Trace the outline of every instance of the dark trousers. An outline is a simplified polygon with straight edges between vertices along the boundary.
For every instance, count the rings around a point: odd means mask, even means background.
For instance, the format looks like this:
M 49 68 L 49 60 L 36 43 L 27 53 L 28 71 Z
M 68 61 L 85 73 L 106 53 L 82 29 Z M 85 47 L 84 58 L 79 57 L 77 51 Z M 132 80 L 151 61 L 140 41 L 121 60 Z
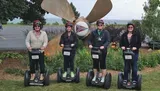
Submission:
M 99 71 L 99 67 L 101 69 L 106 69 L 106 58 L 107 52 L 104 52 L 103 50 L 101 57 L 101 58 L 102 59 L 98 60 L 93 59 L 93 69 L 98 69 Z
M 30 52 L 27 53 L 29 53 L 30 67 L 30 71 L 31 73 L 35 73 L 36 65 L 37 64 L 39 63 L 40 69 L 40 73 L 45 73 L 45 69 L 44 60 L 44 52 L 40 54 L 39 55 L 39 60 L 32 60 L 31 56 L 32 56 Z
M 126 61 L 126 60 L 124 60 L 124 80 L 128 80 L 128 75 L 130 71 L 130 69 L 132 69 L 132 81 L 137 81 L 137 70 L 138 70 L 138 67 L 137 66 L 138 57 L 139 56 L 138 53 L 135 53 L 132 63 L 131 61 Z M 131 66 L 130 66 L 131 65 Z M 130 68 L 131 67 L 131 68 Z
M 70 68 L 71 71 L 74 71 L 74 62 L 75 52 L 71 52 L 71 56 L 64 56 L 64 71 L 67 71 L 67 68 Z

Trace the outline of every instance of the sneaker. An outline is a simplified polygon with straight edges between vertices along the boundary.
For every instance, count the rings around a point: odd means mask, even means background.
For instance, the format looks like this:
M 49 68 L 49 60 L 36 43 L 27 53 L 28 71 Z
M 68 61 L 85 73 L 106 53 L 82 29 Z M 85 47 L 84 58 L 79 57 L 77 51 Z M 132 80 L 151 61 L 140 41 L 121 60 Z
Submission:
M 95 82 L 96 80 L 96 76 L 94 76 L 94 79 L 93 77 L 92 82 Z
M 134 85 L 135 86 L 137 82 L 136 81 L 132 81 L 132 85 Z
M 73 71 L 72 73 L 71 71 L 71 77 L 73 78 L 75 76 Z
M 101 81 L 99 82 L 104 83 L 105 81 L 105 77 L 102 77 Z
M 35 78 L 35 74 L 31 74 L 31 76 L 30 80 L 34 80 Z
M 40 80 L 43 80 L 44 78 L 43 74 L 40 75 Z
M 127 85 L 125 84 L 127 84 L 127 80 L 123 80 L 123 84 Z
M 64 79 L 67 75 L 67 72 L 64 72 L 63 75 Z

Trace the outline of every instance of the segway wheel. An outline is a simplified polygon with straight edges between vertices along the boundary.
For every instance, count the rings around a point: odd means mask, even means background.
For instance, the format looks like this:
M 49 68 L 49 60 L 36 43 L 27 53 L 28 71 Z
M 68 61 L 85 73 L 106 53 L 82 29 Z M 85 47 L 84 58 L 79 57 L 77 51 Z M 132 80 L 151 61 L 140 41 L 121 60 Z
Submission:
M 120 72 L 118 75 L 118 82 L 117 80 L 118 89 L 121 89 L 122 87 L 123 77 L 123 73 Z
M 49 80 L 50 82 L 49 77 L 49 73 L 48 69 L 45 73 L 44 78 L 44 85 L 47 86 L 49 85 Z
M 105 89 L 109 89 L 111 85 L 111 82 L 112 78 L 111 73 L 107 73 L 105 79 L 104 87 Z
M 78 83 L 80 82 L 80 69 L 78 68 L 76 68 L 76 75 L 75 82 Z
M 62 74 L 62 69 L 60 67 L 57 72 L 57 81 L 58 83 L 62 82 L 61 78 Z
M 30 71 L 26 70 L 28 71 L 25 71 L 24 80 L 24 86 L 29 86 L 30 75 Z
M 142 79 L 142 75 L 138 75 L 138 79 L 137 86 L 137 90 L 141 90 Z
M 94 76 L 94 74 L 93 70 L 89 70 L 86 77 L 86 86 L 92 86 L 91 82 Z

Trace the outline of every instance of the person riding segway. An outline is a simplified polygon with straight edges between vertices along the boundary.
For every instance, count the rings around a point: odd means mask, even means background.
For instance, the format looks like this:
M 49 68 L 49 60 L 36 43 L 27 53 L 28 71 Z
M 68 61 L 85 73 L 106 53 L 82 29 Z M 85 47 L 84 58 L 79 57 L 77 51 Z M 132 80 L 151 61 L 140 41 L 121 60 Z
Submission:
M 42 27 L 42 23 L 38 20 L 35 20 L 33 23 L 33 31 L 30 31 L 28 34 L 26 38 L 26 45 L 28 50 L 30 63 L 30 70 L 27 70 L 25 73 L 24 80 L 24 84 L 25 86 L 34 85 L 49 85 L 49 75 L 48 71 L 45 71 L 44 58 L 44 50 L 46 47 L 48 43 L 48 38 L 46 32 L 41 30 L 43 26 Z
M 79 68 L 76 68 L 76 75 L 74 72 L 74 58 L 76 53 L 76 49 L 78 40 L 77 36 L 73 31 L 72 33 L 73 24 L 71 22 L 67 22 L 65 26 L 66 30 L 62 35 L 60 41 L 60 43 L 59 43 L 62 48 L 63 46 L 62 51 L 64 59 L 64 73 L 62 73 L 62 69 L 60 68 L 58 69 L 57 76 L 57 82 L 63 82 L 61 81 L 70 82 L 77 82 L 78 84 L 79 80 Z
M 107 48 L 110 42 L 110 36 L 108 31 L 104 30 L 104 21 L 102 20 L 98 20 L 97 23 L 96 22 L 98 28 L 96 30 L 92 31 L 88 42 L 89 44 L 89 48 L 91 49 L 91 53 L 93 61 L 93 71 L 91 68 L 87 74 L 86 81 L 86 85 L 89 86 L 93 85 L 94 86 L 101 86 L 107 89 L 110 88 L 111 82 L 111 74 L 106 72 L 106 62 Z M 100 75 L 100 68 L 102 72 L 102 73 L 101 77 Z
M 122 36 L 120 42 L 120 46 L 123 51 L 124 65 L 124 74 L 121 72 L 119 73 L 118 78 L 118 88 L 135 88 L 139 90 L 141 89 L 141 81 L 142 77 L 141 75 L 137 75 L 137 71 L 138 69 L 137 64 L 139 52 L 139 48 L 141 47 L 141 38 L 139 33 L 135 31 L 135 29 L 133 28 L 135 28 L 134 24 L 130 23 L 128 23 L 127 26 L 127 30 Z M 130 76 L 132 75 L 132 77 Z M 132 71 L 132 74 L 131 73 Z

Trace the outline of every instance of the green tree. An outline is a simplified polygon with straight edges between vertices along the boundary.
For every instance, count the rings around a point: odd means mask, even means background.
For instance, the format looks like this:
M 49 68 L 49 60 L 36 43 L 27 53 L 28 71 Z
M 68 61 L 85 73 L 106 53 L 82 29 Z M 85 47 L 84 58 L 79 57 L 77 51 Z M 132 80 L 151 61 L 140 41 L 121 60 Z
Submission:
M 23 19 L 23 23 L 25 24 L 29 24 L 33 22 L 34 20 L 39 19 L 41 21 L 42 21 L 43 24 L 47 23 L 46 22 L 44 18 L 44 16 L 46 12 L 47 11 L 45 11 L 41 8 L 41 4 L 43 0 L 29 0 L 32 2 L 27 2 L 27 6 L 29 6 L 29 8 L 26 12 L 21 15 L 21 19 Z
M 28 2 L 25 0 L 0 0 L 0 12 L 1 10 L 0 15 L 0 23 L 4 24 L 7 23 L 8 20 L 14 20 L 12 19 L 17 18 L 29 8 L 26 4 Z
M 160 7 L 160 1 L 158 0 L 147 0 L 149 1 L 144 4 L 144 8 L 143 8 L 145 12 L 145 14 L 142 21 L 142 30 L 144 34 L 148 35 L 154 39 L 152 40 L 160 40 L 160 35 L 159 37 L 160 33 L 160 10 L 159 5 Z
M 80 15 L 81 14 L 77 11 L 75 6 L 74 6 L 72 2 L 71 1 L 70 5 L 72 8 L 75 15 L 76 20 Z M 64 24 L 68 21 L 62 18 L 63 25 Z

